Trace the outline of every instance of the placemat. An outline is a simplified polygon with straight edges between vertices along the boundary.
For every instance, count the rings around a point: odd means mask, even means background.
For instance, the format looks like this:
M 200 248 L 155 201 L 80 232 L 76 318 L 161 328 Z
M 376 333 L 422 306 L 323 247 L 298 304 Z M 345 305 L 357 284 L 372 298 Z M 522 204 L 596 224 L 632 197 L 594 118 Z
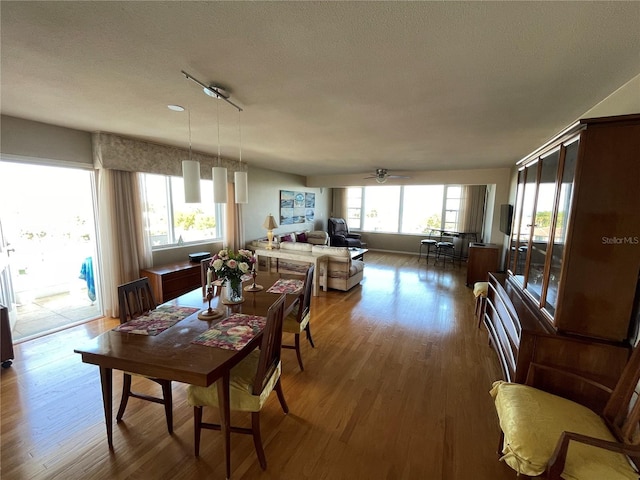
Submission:
M 115 331 L 145 335 L 154 336 L 162 332 L 172 326 L 179 321 L 185 318 L 199 310 L 199 308 L 191 307 L 184 307 L 169 305 L 161 305 L 147 314 L 120 325 L 112 330 Z
M 266 324 L 266 317 L 243 314 L 233 314 L 201 334 L 192 341 L 191 343 L 231 350 L 240 350 L 252 339 L 263 330 Z
M 300 293 L 302 290 L 304 283 L 302 280 L 292 279 L 278 279 L 266 292 L 271 293 L 281 294 L 283 293 L 287 294 Z

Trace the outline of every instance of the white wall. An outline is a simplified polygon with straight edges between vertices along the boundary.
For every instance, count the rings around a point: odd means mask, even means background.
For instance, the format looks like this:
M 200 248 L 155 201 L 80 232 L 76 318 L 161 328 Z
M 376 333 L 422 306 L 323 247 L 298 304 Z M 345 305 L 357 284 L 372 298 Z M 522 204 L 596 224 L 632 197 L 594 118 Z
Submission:
M 267 215 L 272 214 L 279 226 L 274 232 L 275 236 L 285 233 L 306 230 L 326 230 L 331 201 L 331 189 L 325 188 L 310 188 L 305 183 L 305 177 L 297 175 L 257 168 L 249 166 L 248 178 L 249 190 L 249 203 L 242 206 L 245 240 L 249 241 L 266 236 L 266 231 L 262 226 Z M 313 223 L 280 226 L 279 209 L 280 190 L 289 190 L 314 193 L 316 198 L 315 219 Z

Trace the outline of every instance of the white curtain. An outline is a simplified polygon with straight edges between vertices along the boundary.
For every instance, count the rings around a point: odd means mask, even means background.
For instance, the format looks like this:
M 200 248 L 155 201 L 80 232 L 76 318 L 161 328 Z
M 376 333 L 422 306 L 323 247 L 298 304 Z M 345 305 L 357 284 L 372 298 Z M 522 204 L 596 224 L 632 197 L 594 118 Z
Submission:
M 481 238 L 483 226 L 486 191 L 486 185 L 466 185 L 462 187 L 462 193 L 458 218 L 457 231 L 461 232 L 478 234 L 478 238 Z
M 100 169 L 98 173 L 98 240 L 100 251 L 102 296 L 105 315 L 117 318 L 119 314 L 117 292 L 118 285 L 139 278 L 139 271 L 152 265 L 151 245 L 146 233 L 143 209 L 144 191 L 140 174 L 107 169 Z
M 229 250 L 236 251 L 240 248 L 245 248 L 245 244 L 244 233 L 242 229 L 242 204 L 236 204 L 233 200 L 235 197 L 235 185 L 232 183 L 227 183 L 228 195 L 229 200 L 226 205 L 225 212 L 225 235 L 224 244 Z

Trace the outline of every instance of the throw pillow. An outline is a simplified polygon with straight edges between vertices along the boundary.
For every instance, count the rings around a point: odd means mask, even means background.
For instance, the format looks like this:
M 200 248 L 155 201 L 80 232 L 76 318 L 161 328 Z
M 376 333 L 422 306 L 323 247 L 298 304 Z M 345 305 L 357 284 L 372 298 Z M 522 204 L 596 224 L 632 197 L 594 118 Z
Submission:
M 296 233 L 296 241 L 298 242 L 307 243 L 308 240 L 306 232 Z

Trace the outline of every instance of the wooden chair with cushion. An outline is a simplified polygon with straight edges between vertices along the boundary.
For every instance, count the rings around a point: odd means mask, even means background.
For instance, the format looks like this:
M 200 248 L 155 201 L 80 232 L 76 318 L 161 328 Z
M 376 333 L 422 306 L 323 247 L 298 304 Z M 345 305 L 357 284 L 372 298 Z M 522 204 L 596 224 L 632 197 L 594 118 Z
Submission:
M 526 385 L 495 381 L 491 394 L 494 398 L 502 432 L 500 446 L 502 459 L 521 476 L 542 476 L 554 480 L 591 480 L 638 479 L 639 475 L 635 467 L 640 459 L 640 402 L 638 402 L 640 373 L 640 349 L 636 347 L 617 384 L 613 390 L 599 383 L 594 379 L 585 378 L 573 372 L 546 365 L 530 364 Z M 586 395 L 583 404 L 539 389 L 534 386 L 555 375 L 567 382 L 577 382 L 583 385 L 582 393 L 592 389 L 598 393 L 605 393 L 607 400 L 604 407 L 599 408 L 594 400 L 598 395 Z
M 286 295 L 282 294 L 268 310 L 266 324 L 259 350 L 255 350 L 237 364 L 230 372 L 229 391 L 230 410 L 251 412 L 251 428 L 231 427 L 231 432 L 237 433 L 252 434 L 256 451 L 262 469 L 266 469 L 266 459 L 263 448 L 260 431 L 260 411 L 273 390 L 275 390 L 284 412 L 288 414 L 288 407 L 285 400 L 280 381 L 281 369 L 281 348 L 284 307 Z M 203 406 L 218 407 L 218 396 L 217 381 L 207 387 L 189 385 L 187 391 L 187 402 L 194 407 L 194 422 L 195 436 L 194 443 L 195 455 L 199 457 L 200 436 L 202 428 L 220 430 L 220 424 L 202 422 Z
M 300 369 L 304 371 L 300 348 L 300 334 L 305 330 L 307 339 L 313 348 L 315 347 L 310 330 L 310 308 L 312 293 L 314 267 L 312 264 L 306 273 L 303 288 L 291 312 L 285 318 L 283 324 L 283 332 L 294 334 L 294 345 L 282 345 L 282 348 L 295 349 Z
M 118 295 L 120 318 L 121 324 L 145 314 L 157 307 L 147 276 L 143 278 L 118 286 Z M 116 418 L 118 422 L 122 420 L 128 401 L 129 397 L 132 397 L 164 405 L 168 430 L 171 435 L 173 432 L 172 403 L 172 396 L 171 381 L 167 380 L 141 376 L 159 384 L 162 387 L 163 397 L 161 398 L 131 391 L 132 375 L 136 375 L 124 371 L 123 388 L 121 401 Z

